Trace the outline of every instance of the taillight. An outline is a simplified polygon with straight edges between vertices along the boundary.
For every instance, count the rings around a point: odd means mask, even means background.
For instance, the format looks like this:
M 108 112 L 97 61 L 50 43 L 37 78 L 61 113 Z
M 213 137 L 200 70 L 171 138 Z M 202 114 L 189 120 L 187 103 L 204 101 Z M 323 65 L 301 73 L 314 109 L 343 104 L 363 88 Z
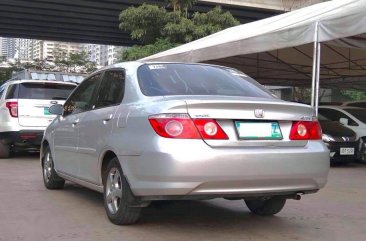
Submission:
M 188 114 L 160 114 L 158 115 L 150 116 L 149 121 L 151 125 L 157 134 L 163 137 L 169 138 L 190 139 L 229 139 L 225 133 L 215 120 L 211 119 L 194 119 L 192 120 Z
M 189 115 L 185 114 L 160 114 L 158 115 L 150 116 L 149 121 L 151 125 L 157 134 L 163 137 L 170 138 L 193 139 L 199 139 L 200 136 L 194 124 Z
M 321 139 L 322 133 L 322 131 L 318 121 L 295 121 L 297 122 L 293 122 L 292 127 L 290 133 L 290 140 L 316 140 Z
M 6 106 L 9 110 L 10 115 L 13 117 L 18 117 L 18 102 L 6 102 Z
M 228 137 L 226 134 L 214 119 L 195 119 L 193 120 L 203 139 L 228 139 Z

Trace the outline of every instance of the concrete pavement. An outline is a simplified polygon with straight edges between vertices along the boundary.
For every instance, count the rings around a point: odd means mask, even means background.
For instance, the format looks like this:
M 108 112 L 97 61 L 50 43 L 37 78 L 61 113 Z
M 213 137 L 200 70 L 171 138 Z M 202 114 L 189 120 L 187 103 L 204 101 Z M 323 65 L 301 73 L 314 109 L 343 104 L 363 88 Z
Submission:
M 221 199 L 208 201 L 172 202 L 152 206 L 144 210 L 142 220 L 133 226 L 117 226 L 110 223 L 105 214 L 102 195 L 68 182 L 63 190 L 47 191 L 43 185 L 41 170 L 37 155 L 24 154 L 10 159 L 0 160 L 0 241 L 35 240 L 84 240 L 161 241 L 206 241 L 271 240 L 345 241 L 355 241 L 366 240 L 366 165 L 351 165 L 331 168 L 329 182 L 325 189 L 316 194 L 304 196 L 300 201 L 289 200 L 281 213 L 274 217 L 258 217 L 251 214 L 242 201 L 229 201 Z

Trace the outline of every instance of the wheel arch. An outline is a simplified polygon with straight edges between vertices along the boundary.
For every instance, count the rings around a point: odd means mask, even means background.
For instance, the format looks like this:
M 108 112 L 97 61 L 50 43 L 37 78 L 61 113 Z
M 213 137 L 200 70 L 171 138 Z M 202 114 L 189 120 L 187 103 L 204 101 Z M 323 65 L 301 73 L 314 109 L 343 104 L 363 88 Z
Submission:
M 109 163 L 112 159 L 116 157 L 117 159 L 117 156 L 114 151 L 108 150 L 104 152 L 101 158 L 100 167 L 100 180 L 102 185 L 104 185 L 104 181 L 103 179 L 104 175 L 107 170 L 106 170 Z
M 41 144 L 40 153 L 40 161 L 42 166 L 43 166 L 43 162 L 42 162 L 45 152 L 47 146 L 50 146 L 49 142 L 47 141 L 49 140 L 44 139 Z

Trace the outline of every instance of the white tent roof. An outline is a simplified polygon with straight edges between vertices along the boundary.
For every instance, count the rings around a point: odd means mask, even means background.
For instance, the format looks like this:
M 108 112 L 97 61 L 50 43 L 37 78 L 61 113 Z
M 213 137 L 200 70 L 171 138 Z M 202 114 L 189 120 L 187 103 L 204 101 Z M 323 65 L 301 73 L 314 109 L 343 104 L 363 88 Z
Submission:
M 148 61 L 206 62 L 231 66 L 242 70 L 264 84 L 290 84 L 290 80 L 295 80 L 295 85 L 309 84 L 311 79 L 312 59 L 313 49 L 310 43 L 314 42 L 318 24 L 318 42 L 324 42 L 322 49 L 321 62 L 321 79 L 333 80 L 322 84 L 341 82 L 346 78 L 352 77 L 366 77 L 366 51 L 358 48 L 366 48 L 366 0 L 334 0 L 318 4 L 258 21 L 229 28 L 201 39 L 180 46 L 142 59 Z M 362 81 L 362 85 L 366 88 L 366 82 Z

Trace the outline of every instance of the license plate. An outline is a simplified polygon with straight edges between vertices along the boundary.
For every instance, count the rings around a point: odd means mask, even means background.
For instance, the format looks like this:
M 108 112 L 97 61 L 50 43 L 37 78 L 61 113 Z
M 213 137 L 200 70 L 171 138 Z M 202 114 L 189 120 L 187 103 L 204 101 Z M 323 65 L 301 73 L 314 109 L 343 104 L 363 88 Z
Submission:
M 340 155 L 354 155 L 355 151 L 355 149 L 353 148 L 340 148 Z
M 44 107 L 44 115 L 51 115 L 51 113 L 49 111 L 49 107 Z
M 251 139 L 278 140 L 283 139 L 281 131 L 278 122 L 248 122 L 236 121 L 235 123 L 238 135 L 240 139 Z

